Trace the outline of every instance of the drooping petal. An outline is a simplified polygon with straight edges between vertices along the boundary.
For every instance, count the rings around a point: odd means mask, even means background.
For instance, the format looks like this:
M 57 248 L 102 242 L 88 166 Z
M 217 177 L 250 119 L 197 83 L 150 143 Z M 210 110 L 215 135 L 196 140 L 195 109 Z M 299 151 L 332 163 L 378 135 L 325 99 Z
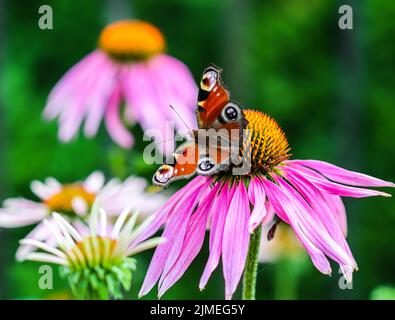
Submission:
M 248 195 L 243 182 L 242 182 L 232 188 L 236 189 L 233 197 L 231 200 L 230 205 L 225 224 L 223 237 L 222 250 L 223 271 L 225 280 L 225 293 L 226 299 L 231 299 L 232 296 L 236 289 L 244 269 L 246 259 L 247 255 L 249 242 L 248 221 L 250 214 Z
M 333 259 L 342 266 L 347 266 L 353 268 L 357 268 L 357 266 L 350 249 L 345 239 L 340 223 L 339 223 L 335 214 L 328 205 L 320 190 L 318 189 L 303 176 L 294 174 L 285 175 L 288 180 L 311 206 L 310 214 L 315 215 L 320 221 L 325 229 L 337 244 L 342 247 L 348 256 L 348 259 L 339 258 L 340 254 L 338 252 L 334 252 Z
M 135 65 L 123 73 L 123 84 L 122 91 L 124 92 L 127 105 L 125 112 L 131 112 L 145 132 L 146 136 L 152 137 L 156 143 L 158 148 L 163 155 L 174 151 L 174 128 L 169 127 L 169 123 L 167 123 L 167 117 L 163 115 L 170 109 L 169 105 L 158 100 L 157 88 L 155 86 L 155 79 L 152 75 L 150 70 L 147 65 L 140 63 Z
M 113 140 L 118 144 L 124 148 L 129 148 L 133 145 L 134 141 L 133 137 L 129 131 L 125 127 L 120 118 L 121 90 L 119 86 L 115 86 L 113 91 L 109 99 L 107 109 L 105 116 L 105 122 L 108 132 Z
M 193 108 L 190 106 L 195 104 L 198 92 L 198 88 L 195 82 L 191 73 L 186 65 L 179 60 L 166 54 L 162 54 L 155 57 L 152 62 L 160 65 L 160 70 L 163 75 L 167 75 L 167 80 L 172 90 L 173 95 L 179 96 L 184 103 L 186 108 Z M 194 121 L 196 122 L 196 118 Z
M 58 135 L 60 140 L 66 142 L 70 141 L 75 136 L 90 108 L 90 101 L 94 95 L 103 95 L 104 92 L 100 91 L 98 79 L 106 77 L 108 82 L 114 75 L 116 70 L 110 69 L 108 67 L 108 62 L 104 59 L 98 66 L 87 75 L 85 80 L 77 86 L 74 84 L 73 90 L 64 99 L 62 103 L 62 110 L 59 116 L 59 131 Z
M 210 209 L 213 204 L 213 200 L 218 190 L 219 184 L 217 184 L 204 199 L 199 206 L 188 222 L 185 236 L 183 240 L 182 247 L 176 260 L 171 264 L 166 264 L 161 278 L 159 282 L 159 288 L 158 297 L 162 296 L 168 288 L 174 284 L 185 272 L 202 247 L 205 235 L 206 227 Z
M 94 51 L 86 56 L 70 69 L 59 81 L 52 90 L 49 95 L 47 104 L 44 110 L 44 117 L 49 120 L 53 119 L 61 113 L 64 106 L 64 103 L 73 92 L 77 88 L 84 82 L 99 65 L 101 65 L 106 58 L 105 54 L 99 51 Z
M 108 107 L 110 100 L 110 98 L 113 92 L 119 84 L 118 73 L 118 66 L 113 63 L 113 61 L 106 61 L 105 65 L 101 69 L 97 79 L 97 84 L 92 95 L 86 100 L 87 106 L 86 118 L 84 128 L 84 132 L 87 137 L 91 137 L 95 136 L 99 128 L 101 122 Z
M 24 226 L 36 223 L 42 220 L 48 215 L 49 211 L 45 205 L 24 199 L 7 199 L 4 204 L 4 208 L 0 208 L 0 227 L 7 228 L 12 228 Z
M 170 206 L 168 205 L 163 211 L 158 214 L 158 219 L 154 220 L 152 224 L 154 226 L 153 230 L 157 231 L 167 217 L 167 214 L 173 211 L 177 212 L 171 216 L 162 235 L 162 237 L 166 239 L 165 243 L 159 245 L 156 250 L 152 259 L 139 294 L 141 296 L 147 294 L 152 288 L 158 280 L 166 265 L 174 263 L 181 249 L 189 219 L 194 209 L 195 209 L 196 201 L 202 190 L 207 184 L 207 182 L 201 186 L 198 182 L 196 190 L 196 183 L 192 184 L 192 192 L 186 193 L 184 189 L 182 193 L 178 192 L 169 200 Z M 147 233 L 142 238 L 141 236 L 134 242 L 145 240 Z M 162 216 L 166 213 L 166 217 Z M 148 234 L 152 232 L 151 229 Z
M 347 218 L 345 208 L 342 200 L 340 196 L 334 195 L 329 193 L 324 190 L 319 189 L 320 194 L 325 200 L 339 225 L 342 231 L 345 236 L 347 235 Z M 322 178 L 321 174 L 315 171 L 309 169 L 309 174 L 318 178 Z M 284 166 L 283 169 L 286 172 L 288 172 L 289 166 Z M 294 175 L 298 175 L 294 171 Z
M 303 174 L 308 176 L 310 181 L 316 186 L 321 189 L 331 194 L 341 196 L 359 198 L 374 196 L 378 196 L 391 197 L 391 195 L 380 191 L 375 190 L 352 187 L 347 186 L 332 182 L 324 178 L 320 178 L 315 175 L 311 174 L 311 170 L 306 168 L 300 167 L 295 168 L 288 165 L 287 170 L 298 173 Z
M 318 270 L 324 274 L 331 274 L 331 268 L 329 262 L 323 253 L 312 241 L 307 235 L 306 231 L 297 219 L 298 214 L 296 209 L 288 195 L 281 190 L 277 185 L 265 179 L 261 181 L 264 183 L 266 194 L 277 215 L 283 220 L 287 220 L 294 230 L 296 235 L 306 249 L 310 256 L 314 265 L 315 265 Z
M 323 161 L 315 160 L 289 160 L 284 162 L 291 165 L 298 165 L 310 168 L 315 170 L 319 172 L 331 180 L 339 183 L 356 186 L 375 187 L 395 187 L 394 183 L 386 181 L 364 174 L 352 171 L 347 170 L 329 163 Z
M 194 110 L 197 94 L 197 87 L 187 67 L 174 58 L 166 55 L 159 55 L 150 60 L 149 66 L 152 73 L 152 76 L 155 80 L 154 84 L 157 94 L 158 102 L 164 106 L 163 111 L 167 119 L 174 121 L 178 129 L 189 129 L 196 128 L 196 118 Z M 170 105 L 177 111 L 178 115 L 170 108 L 166 108 L 164 107 Z
M 323 217 L 318 215 L 325 211 L 325 206 L 321 205 L 306 192 L 311 192 L 306 185 L 297 184 L 299 188 L 306 187 L 302 190 L 306 196 L 304 199 L 299 192 L 281 178 L 275 176 L 275 179 L 284 193 L 287 195 L 295 210 L 295 221 L 301 225 L 305 233 L 311 240 L 322 252 L 342 266 L 356 267 L 355 261 L 343 236 L 337 223 L 333 220 L 328 222 L 327 220 L 331 218 L 330 213 Z M 314 203 L 311 207 L 307 201 L 306 198 Z
M 347 217 L 345 207 L 343 202 L 340 196 L 333 195 L 325 193 L 326 192 L 321 192 L 322 197 L 323 197 L 333 213 L 345 237 L 346 235 L 347 237 Z
M 272 222 L 275 216 L 275 212 L 273 207 L 269 201 L 266 201 L 265 204 L 266 214 L 261 223 L 262 223 L 262 226 L 265 226 Z
M 264 188 L 259 178 L 255 177 L 251 179 L 250 184 L 248 188 L 248 192 L 250 201 L 254 206 L 253 210 L 249 219 L 248 227 L 250 233 L 253 233 L 257 226 L 262 223 L 262 221 L 265 217 L 267 213 L 265 204 L 266 200 L 266 196 Z
M 229 187 L 226 183 L 220 191 L 220 192 L 214 201 L 213 208 L 211 215 L 210 238 L 209 248 L 210 252 L 208 260 L 200 281 L 199 286 L 200 290 L 203 290 L 205 286 L 213 271 L 215 270 L 219 263 L 222 251 L 222 244 L 224 227 L 226 219 L 227 214 L 229 210 L 229 202 L 233 195 L 234 191 L 230 193 Z
M 203 189 L 210 184 L 210 180 L 205 177 L 200 176 L 195 178 L 190 182 L 186 186 L 175 193 L 157 213 L 155 213 L 155 218 L 152 222 L 131 244 L 131 246 L 135 245 L 147 239 L 157 232 L 162 225 L 168 220 L 169 216 L 174 210 L 174 209 L 182 199 L 185 199 L 192 196 L 195 192 L 199 193 L 202 191 L 199 189 Z

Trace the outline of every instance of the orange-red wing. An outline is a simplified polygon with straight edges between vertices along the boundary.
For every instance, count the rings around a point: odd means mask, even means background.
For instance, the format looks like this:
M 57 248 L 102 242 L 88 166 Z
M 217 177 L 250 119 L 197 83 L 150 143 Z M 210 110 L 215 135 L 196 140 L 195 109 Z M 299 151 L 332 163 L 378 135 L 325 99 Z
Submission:
M 200 83 L 197 106 L 197 119 L 199 128 L 206 128 L 204 129 L 212 128 L 215 121 L 220 114 L 223 108 L 229 102 L 229 93 L 222 81 L 220 74 L 222 70 L 214 65 L 210 65 L 204 72 Z
M 193 142 L 189 143 L 186 143 L 177 148 L 175 152 L 175 158 L 174 171 L 173 176 L 179 178 L 188 177 L 195 173 L 198 160 L 198 145 Z

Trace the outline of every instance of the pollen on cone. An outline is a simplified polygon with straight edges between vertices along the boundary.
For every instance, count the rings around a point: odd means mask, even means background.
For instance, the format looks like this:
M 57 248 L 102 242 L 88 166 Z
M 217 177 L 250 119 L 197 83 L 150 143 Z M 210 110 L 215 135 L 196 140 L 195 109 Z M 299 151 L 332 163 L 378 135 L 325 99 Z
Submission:
M 72 201 L 75 197 L 79 197 L 83 199 L 87 204 L 91 205 L 95 199 L 95 195 L 85 190 L 81 184 L 74 184 L 64 185 L 62 189 L 57 193 L 48 198 L 44 202 L 51 210 L 56 211 L 71 211 L 73 207 L 72 205 Z
M 146 22 L 135 20 L 121 20 L 107 26 L 101 33 L 99 39 L 99 48 L 106 52 L 111 56 L 117 58 L 126 58 L 144 59 L 164 51 L 165 47 L 165 41 L 163 36 L 159 29 L 152 25 Z
M 247 143 L 250 143 L 250 147 L 244 147 L 245 156 L 251 158 L 252 171 L 260 170 L 269 171 L 276 165 L 289 158 L 290 154 L 289 155 L 290 148 L 284 133 L 275 120 L 266 114 L 258 111 L 250 110 L 244 110 L 244 114 L 247 121 L 248 121 L 247 130 L 248 139 L 246 139 Z

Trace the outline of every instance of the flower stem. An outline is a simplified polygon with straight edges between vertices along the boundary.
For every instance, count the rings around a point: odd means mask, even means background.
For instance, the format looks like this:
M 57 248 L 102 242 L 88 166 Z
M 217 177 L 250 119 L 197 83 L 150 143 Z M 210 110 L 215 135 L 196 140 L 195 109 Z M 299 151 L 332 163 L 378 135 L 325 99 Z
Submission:
M 247 257 L 243 278 L 243 283 L 242 300 L 255 300 L 256 283 L 258 264 L 258 259 L 260 243 L 262 230 L 262 226 L 261 225 L 256 228 L 255 232 L 250 236 L 249 247 Z

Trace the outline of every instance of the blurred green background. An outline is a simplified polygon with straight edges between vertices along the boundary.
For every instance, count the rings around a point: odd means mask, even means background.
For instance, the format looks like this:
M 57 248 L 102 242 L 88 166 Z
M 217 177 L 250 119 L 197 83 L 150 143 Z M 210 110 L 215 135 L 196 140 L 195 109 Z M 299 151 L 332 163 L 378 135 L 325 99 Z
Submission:
M 134 150 L 125 152 L 112 143 L 103 129 L 95 139 L 88 140 L 81 135 L 73 143 L 61 144 L 57 141 L 57 123 L 44 123 L 41 115 L 48 93 L 55 83 L 70 67 L 95 48 L 99 32 L 107 23 L 120 18 L 136 18 L 146 20 L 158 26 L 166 36 L 169 53 L 186 63 L 198 81 L 203 69 L 212 62 L 224 68 L 223 78 L 232 92 L 232 97 L 246 107 L 264 111 L 276 118 L 288 136 L 294 158 L 319 159 L 395 182 L 395 42 L 395 2 L 389 0 L 363 1 L 301 0 L 241 0 L 149 1 L 145 0 L 69 1 L 20 1 L 0 0 L 0 199 L 15 196 L 33 197 L 28 187 L 31 180 L 53 176 L 64 182 L 82 179 L 95 169 L 102 169 L 109 177 L 136 174 L 150 178 L 156 168 L 143 163 L 141 154 L 144 144 L 140 142 Z M 288 298 L 311 299 L 368 299 L 375 288 L 395 286 L 395 202 L 391 198 L 345 199 L 348 211 L 349 233 L 348 240 L 361 270 L 354 275 L 353 289 L 340 290 L 338 268 L 334 264 L 332 277 L 321 275 L 308 259 L 259 265 L 257 299 Z M 38 288 L 38 263 L 16 263 L 14 258 L 17 242 L 30 228 L 0 231 L 0 299 L 61 298 L 67 296 L 67 283 L 58 277 L 54 280 L 54 290 L 44 291 Z M 165 294 L 164 299 L 222 299 L 224 295 L 222 271 L 218 268 L 204 292 L 198 291 L 198 282 L 208 255 L 207 244 L 181 280 Z M 153 251 L 138 256 L 138 267 L 129 297 L 136 298 Z M 338 26 L 338 7 L 343 4 L 351 4 L 354 14 L 354 30 L 340 30 Z M 38 7 L 43 4 L 51 4 L 54 14 L 54 30 L 41 30 L 38 26 Z M 141 129 L 134 127 L 134 133 L 141 138 Z M 146 298 L 156 298 L 154 289 Z

